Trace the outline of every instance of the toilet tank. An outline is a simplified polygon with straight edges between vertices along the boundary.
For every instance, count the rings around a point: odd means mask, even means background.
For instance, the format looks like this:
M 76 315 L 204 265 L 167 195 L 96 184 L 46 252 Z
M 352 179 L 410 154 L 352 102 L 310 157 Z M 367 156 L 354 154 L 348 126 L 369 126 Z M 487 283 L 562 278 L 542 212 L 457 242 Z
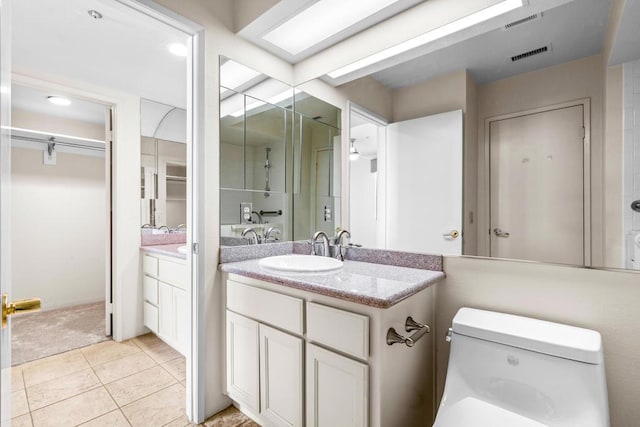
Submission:
M 463 307 L 455 316 L 452 326 L 451 350 L 444 394 L 439 412 L 443 412 L 464 400 L 482 402 L 534 422 L 553 427 L 609 427 L 608 402 L 601 336 L 595 331 L 523 317 Z

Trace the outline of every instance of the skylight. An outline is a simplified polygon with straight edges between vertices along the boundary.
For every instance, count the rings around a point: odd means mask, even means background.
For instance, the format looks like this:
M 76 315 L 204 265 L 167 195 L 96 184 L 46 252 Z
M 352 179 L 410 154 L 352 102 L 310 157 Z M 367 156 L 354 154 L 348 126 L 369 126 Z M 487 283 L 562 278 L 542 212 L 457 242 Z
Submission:
M 374 64 L 447 36 L 463 30 L 523 6 L 523 0 L 506 0 L 467 16 L 403 42 L 328 73 L 331 78 L 338 78 L 360 69 Z
M 263 36 L 263 39 L 290 53 L 295 55 L 350 27 L 360 21 L 374 14 L 399 0 L 377 0 L 355 1 L 333 0 L 320 0 Z
M 234 90 L 242 86 L 261 74 L 258 72 L 250 68 L 233 61 L 226 61 L 220 68 L 220 86 Z M 226 90 L 220 92 L 222 93 L 226 92 Z

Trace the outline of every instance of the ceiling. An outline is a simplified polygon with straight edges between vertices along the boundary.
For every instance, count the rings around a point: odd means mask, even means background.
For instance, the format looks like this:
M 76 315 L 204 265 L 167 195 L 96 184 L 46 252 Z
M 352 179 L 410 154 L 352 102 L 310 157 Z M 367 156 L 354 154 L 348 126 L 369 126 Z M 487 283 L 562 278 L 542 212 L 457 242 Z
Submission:
M 17 85 L 12 85 L 11 102 L 12 109 L 18 109 L 47 115 L 55 117 L 61 117 L 90 123 L 105 124 L 105 106 L 103 105 L 80 99 L 70 98 L 65 95 L 72 103 L 68 106 L 60 106 L 50 103 L 47 98 L 49 96 L 58 96 L 63 94 Z
M 575 0 L 563 5 L 544 11 L 541 18 L 515 26 L 507 30 L 503 27 L 434 51 L 420 57 L 372 74 L 374 78 L 389 87 L 396 88 L 407 86 L 456 71 L 468 69 L 478 84 L 483 84 L 599 53 L 602 48 L 611 2 L 610 0 Z M 551 51 L 512 63 L 511 56 L 549 45 Z
M 148 99 L 182 108 L 186 106 L 186 81 L 187 69 L 186 58 L 170 54 L 167 47 L 170 43 L 187 43 L 186 35 L 145 15 L 135 12 L 116 1 L 102 0 L 21 0 L 12 3 L 12 58 L 14 71 L 23 74 L 41 76 L 52 76 L 89 83 L 139 96 Z M 92 8 L 103 14 L 103 19 L 93 19 L 88 13 Z

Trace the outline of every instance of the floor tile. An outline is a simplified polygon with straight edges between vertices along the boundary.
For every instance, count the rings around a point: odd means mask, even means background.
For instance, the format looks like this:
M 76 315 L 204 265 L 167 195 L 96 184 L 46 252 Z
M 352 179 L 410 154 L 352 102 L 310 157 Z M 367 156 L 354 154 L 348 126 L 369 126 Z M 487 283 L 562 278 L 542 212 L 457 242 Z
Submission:
M 38 409 L 90 390 L 102 385 L 92 369 L 86 369 L 63 377 L 35 385 L 27 388 L 27 395 L 31 411 Z
M 112 341 L 108 341 L 87 347 L 81 350 L 91 366 L 95 366 L 125 357 L 141 351 L 141 350 L 136 344 L 131 341 L 118 342 Z
M 21 416 L 29 413 L 29 408 L 25 389 L 20 390 L 12 391 L 11 396 L 11 417 L 13 418 Z
M 184 382 L 186 379 L 186 361 L 184 357 L 178 358 L 162 364 L 161 366 L 167 370 L 177 381 Z
M 165 388 L 178 382 L 168 372 L 159 366 L 157 366 L 110 383 L 105 386 L 114 399 L 121 407 Z
M 74 426 L 93 419 L 116 409 L 116 404 L 103 387 L 100 387 L 95 389 L 32 412 L 34 427 L 45 427 Z
M 99 379 L 105 384 L 109 383 L 134 374 L 146 369 L 150 368 L 156 365 L 156 362 L 143 352 L 138 352 L 138 353 L 105 363 L 94 367 L 94 370 Z
M 187 416 L 185 415 L 184 415 L 179 418 L 163 426 L 164 427 L 187 427 L 197 426 L 195 425 L 190 423 Z
M 20 367 L 12 367 L 11 370 L 12 387 L 11 390 L 14 391 L 20 390 L 25 388 L 23 378 L 23 371 L 22 367 L 18 366 Z
M 139 400 L 123 407 L 122 410 L 125 415 L 133 427 L 163 426 L 185 414 L 185 389 L 179 383 L 172 386 Z
M 31 419 L 31 415 L 27 413 L 21 416 L 11 419 L 11 427 L 33 427 L 33 425 Z
M 163 363 L 183 356 L 177 351 L 163 342 L 144 349 L 144 351 L 158 363 Z
M 83 427 L 130 427 L 130 425 L 123 413 L 119 409 L 101 416 L 81 425 Z
M 149 333 L 144 335 L 139 336 L 132 339 L 140 348 L 144 350 L 155 346 L 159 344 L 164 344 L 164 342 L 153 333 Z
M 90 367 L 81 352 L 76 350 L 36 361 L 23 365 L 23 376 L 25 385 L 27 388 L 31 386 L 58 378 L 86 369 Z

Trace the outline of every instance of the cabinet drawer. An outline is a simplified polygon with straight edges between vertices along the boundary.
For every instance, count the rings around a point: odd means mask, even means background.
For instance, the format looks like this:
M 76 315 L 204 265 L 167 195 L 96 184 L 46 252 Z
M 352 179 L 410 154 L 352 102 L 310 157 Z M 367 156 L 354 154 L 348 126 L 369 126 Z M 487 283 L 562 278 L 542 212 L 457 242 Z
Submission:
M 143 279 L 143 295 L 145 300 L 150 303 L 156 306 L 158 305 L 158 280 L 145 275 Z
M 335 349 L 358 358 L 366 360 L 369 354 L 369 317 L 334 308 L 310 302 L 307 305 L 307 335 L 308 339 Z
M 228 279 L 227 284 L 227 308 L 237 313 L 246 315 L 259 321 L 299 334 L 303 334 L 303 300 L 274 292 L 246 285 Z
M 186 264 L 182 262 L 174 262 L 163 259 L 160 258 L 158 268 L 158 278 L 162 281 L 173 285 L 182 289 L 186 290 L 187 275 L 186 272 Z
M 157 277 L 158 275 L 158 258 L 152 257 L 148 255 L 144 255 L 143 260 L 143 272 L 152 276 Z
M 143 317 L 144 325 L 148 328 L 154 333 L 158 334 L 158 308 L 145 301 L 144 306 Z

